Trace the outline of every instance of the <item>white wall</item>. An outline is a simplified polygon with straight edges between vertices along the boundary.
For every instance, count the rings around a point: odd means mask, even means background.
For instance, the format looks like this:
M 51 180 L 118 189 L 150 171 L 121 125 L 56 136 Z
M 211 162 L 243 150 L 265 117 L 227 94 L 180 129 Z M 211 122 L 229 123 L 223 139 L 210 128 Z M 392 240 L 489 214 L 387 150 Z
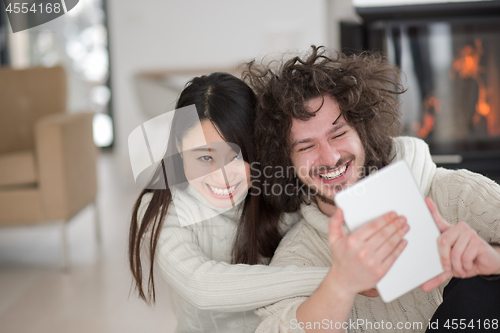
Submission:
M 113 95 L 116 138 L 116 151 L 123 157 L 128 157 L 127 138 L 130 132 L 137 126 L 148 119 L 141 112 L 132 79 L 136 72 L 144 70 L 197 68 L 202 67 L 227 67 L 272 52 L 291 48 L 305 51 L 311 44 L 328 45 L 327 20 L 327 0 L 255 0 L 249 1 L 227 0 L 180 0 L 176 1 L 158 0 L 108 0 Z
M 326 4 L 327 6 L 327 24 L 328 42 L 328 46 L 329 46 L 335 49 L 340 50 L 340 21 L 349 21 L 360 22 L 362 21 L 355 11 L 353 4 L 353 0 L 327 0 Z

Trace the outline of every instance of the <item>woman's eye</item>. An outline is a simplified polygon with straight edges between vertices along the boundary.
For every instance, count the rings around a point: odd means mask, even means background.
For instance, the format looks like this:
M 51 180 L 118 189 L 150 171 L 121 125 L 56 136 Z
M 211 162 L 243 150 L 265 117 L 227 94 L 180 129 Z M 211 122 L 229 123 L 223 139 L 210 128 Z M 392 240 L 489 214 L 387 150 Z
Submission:
M 212 161 L 212 157 L 210 156 L 202 156 L 198 158 L 200 161 L 205 162 L 210 162 Z

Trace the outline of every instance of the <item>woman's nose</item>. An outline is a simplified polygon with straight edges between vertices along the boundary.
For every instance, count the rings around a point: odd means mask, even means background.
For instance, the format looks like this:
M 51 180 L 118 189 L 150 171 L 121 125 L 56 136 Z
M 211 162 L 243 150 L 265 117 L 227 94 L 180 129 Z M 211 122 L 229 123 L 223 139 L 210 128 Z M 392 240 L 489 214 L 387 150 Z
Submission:
M 227 179 L 230 183 L 236 179 L 240 179 L 243 175 L 245 179 L 246 177 L 246 171 L 245 164 L 243 160 L 232 160 L 232 161 L 223 167 L 225 174 L 226 172 Z
M 214 182 L 214 184 L 212 185 L 219 186 L 226 186 L 228 185 L 226 181 L 227 177 L 226 171 L 225 171 L 224 167 L 222 167 L 212 172 L 209 176 L 212 182 Z

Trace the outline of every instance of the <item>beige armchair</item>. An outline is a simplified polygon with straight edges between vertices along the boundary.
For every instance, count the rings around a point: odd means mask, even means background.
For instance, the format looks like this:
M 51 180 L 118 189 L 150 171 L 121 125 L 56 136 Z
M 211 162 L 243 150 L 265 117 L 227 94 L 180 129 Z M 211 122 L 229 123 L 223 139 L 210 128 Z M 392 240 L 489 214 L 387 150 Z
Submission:
M 66 224 L 82 209 L 95 201 L 97 190 L 96 164 L 97 150 L 93 142 L 92 127 L 93 114 L 89 113 L 66 114 L 66 76 L 63 67 L 43 68 L 39 67 L 21 70 L 0 68 L 0 226 L 10 226 L 58 222 L 62 227 L 63 266 L 67 268 Z M 96 229 L 99 242 L 99 220 L 96 208 Z

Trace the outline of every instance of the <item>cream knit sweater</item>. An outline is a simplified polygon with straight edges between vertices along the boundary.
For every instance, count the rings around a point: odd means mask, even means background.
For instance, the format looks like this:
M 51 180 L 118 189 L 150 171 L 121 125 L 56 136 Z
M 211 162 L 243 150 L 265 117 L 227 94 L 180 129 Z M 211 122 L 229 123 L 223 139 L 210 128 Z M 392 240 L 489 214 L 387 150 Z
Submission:
M 432 198 L 444 218 L 452 224 L 465 221 L 482 237 L 489 242 L 500 240 L 500 185 L 480 175 L 464 170 L 454 171 L 438 168 L 433 177 L 426 179 L 420 178 L 421 191 Z M 357 295 L 349 317 L 350 324 L 359 320 L 372 323 L 372 325 L 349 326 L 348 332 L 424 332 L 430 319 L 442 300 L 442 290 L 447 282 L 439 288 L 426 293 L 418 288 L 388 304 L 383 303 L 379 297 L 373 298 Z M 321 213 L 316 204 L 301 205 L 302 220 L 289 231 L 280 244 L 270 265 L 284 266 L 288 265 L 326 267 L 331 266 L 331 251 L 327 240 L 328 232 L 328 217 Z M 293 297 L 257 310 L 258 315 L 264 318 L 256 332 L 304 332 L 296 323 L 296 310 L 307 297 Z M 386 323 L 385 329 L 377 328 L 382 322 Z M 392 330 L 388 330 L 387 322 L 391 322 Z M 427 184 L 431 185 L 426 193 Z
M 297 262 L 292 265 L 275 266 L 257 265 L 230 265 L 232 247 L 241 212 L 241 205 L 227 211 L 215 209 L 195 190 L 189 187 L 185 192 L 178 191 L 174 200 L 174 207 L 170 207 L 160 236 L 157 253 L 157 263 L 159 271 L 171 287 L 174 305 L 178 321 L 177 332 L 254 332 L 260 321 L 253 310 L 288 298 L 311 295 L 324 278 L 328 270 L 328 265 L 317 265 L 322 267 L 315 267 Z M 410 138 L 396 138 L 394 160 L 406 159 L 418 181 L 429 179 L 421 175 L 434 174 L 435 166 L 432 162 L 427 146 L 421 140 Z M 284 234 L 301 218 L 300 213 L 285 215 L 282 220 L 281 228 Z M 139 213 L 143 214 L 152 196 L 144 196 Z M 217 216 L 195 224 L 191 222 L 203 220 L 202 216 Z M 423 188 L 428 188 L 430 184 L 425 183 Z
M 323 267 L 300 268 L 296 267 L 270 267 L 266 265 L 231 265 L 231 252 L 237 227 L 241 214 L 242 203 L 229 210 L 213 208 L 193 187 L 188 187 L 186 191 L 177 191 L 167 214 L 160 236 L 157 251 L 157 270 L 167 282 L 170 288 L 171 301 L 178 320 L 177 332 L 254 332 L 260 321 L 253 310 L 284 298 L 300 295 L 309 295 L 315 290 L 329 270 Z M 280 226 L 284 234 L 300 219 L 300 213 L 284 214 Z M 140 209 L 141 217 L 151 198 L 151 194 L 143 198 Z M 202 216 L 213 216 L 204 220 Z

